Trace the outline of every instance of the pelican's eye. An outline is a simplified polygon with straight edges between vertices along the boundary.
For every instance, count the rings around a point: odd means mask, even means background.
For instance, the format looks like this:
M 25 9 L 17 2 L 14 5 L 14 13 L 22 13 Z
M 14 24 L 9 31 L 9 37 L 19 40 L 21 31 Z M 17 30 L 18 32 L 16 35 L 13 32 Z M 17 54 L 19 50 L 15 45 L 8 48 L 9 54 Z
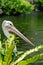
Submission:
M 11 26 L 13 25 L 11 24 L 10 24 Z

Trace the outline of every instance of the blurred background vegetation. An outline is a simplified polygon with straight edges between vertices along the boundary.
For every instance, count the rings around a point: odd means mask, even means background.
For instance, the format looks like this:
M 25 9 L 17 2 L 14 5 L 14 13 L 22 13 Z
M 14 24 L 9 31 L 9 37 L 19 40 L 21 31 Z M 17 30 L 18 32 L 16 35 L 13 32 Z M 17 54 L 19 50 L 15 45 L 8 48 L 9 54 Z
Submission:
M 43 11 L 43 0 L 0 0 L 0 14 L 4 13 L 5 14 L 9 15 L 14 14 L 27 14 L 34 10 L 36 11 L 40 11 L 38 10 Z
M 0 4 L 1 2 L 0 7 L 2 9 L 3 13 L 10 15 L 11 14 L 21 13 L 25 14 L 33 10 L 34 8 L 34 6 L 28 2 L 24 0 L 1 0 Z

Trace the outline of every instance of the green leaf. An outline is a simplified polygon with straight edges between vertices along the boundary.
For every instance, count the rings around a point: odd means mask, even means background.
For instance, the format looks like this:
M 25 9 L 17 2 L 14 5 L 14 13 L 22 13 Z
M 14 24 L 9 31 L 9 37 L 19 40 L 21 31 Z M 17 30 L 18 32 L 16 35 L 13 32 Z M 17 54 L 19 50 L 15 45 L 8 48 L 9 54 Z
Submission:
M 28 65 L 28 64 L 36 62 L 38 60 L 43 59 L 43 53 L 39 54 L 35 56 L 34 56 L 31 58 L 24 60 L 20 61 L 17 65 Z

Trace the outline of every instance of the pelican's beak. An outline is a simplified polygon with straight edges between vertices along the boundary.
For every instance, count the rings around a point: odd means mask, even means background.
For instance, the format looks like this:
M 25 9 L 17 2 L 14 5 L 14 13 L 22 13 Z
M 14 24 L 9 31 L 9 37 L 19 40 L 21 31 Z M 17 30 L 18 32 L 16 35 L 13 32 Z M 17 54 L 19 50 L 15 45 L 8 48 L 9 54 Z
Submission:
M 28 43 L 29 43 L 33 46 L 36 46 L 28 39 L 17 29 L 13 26 L 11 26 L 10 28 L 10 32 L 11 31 L 17 35 L 21 38 Z

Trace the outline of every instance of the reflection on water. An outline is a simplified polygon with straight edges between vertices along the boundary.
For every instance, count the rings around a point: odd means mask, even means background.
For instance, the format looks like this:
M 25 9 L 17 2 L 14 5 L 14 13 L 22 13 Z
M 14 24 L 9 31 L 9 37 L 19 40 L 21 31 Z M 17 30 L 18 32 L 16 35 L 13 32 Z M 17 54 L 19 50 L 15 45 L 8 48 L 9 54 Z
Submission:
M 35 46 L 43 44 L 43 13 L 38 12 L 40 13 L 36 12 L 38 13 L 33 13 L 28 15 L 18 16 L 4 16 L 0 18 L 0 20 L 1 22 L 6 19 L 7 20 L 9 20 L 13 22 L 15 27 L 19 30 L 29 39 L 35 44 Z M 24 51 L 29 49 L 30 48 L 34 48 L 29 44 L 20 39 L 19 45 L 18 46 L 18 50 L 23 50 L 24 50 Z M 2 40 L 4 37 L 4 35 L 2 31 L 1 35 L 2 33 Z M 38 65 L 37 63 L 36 65 Z M 19 49 L 19 48 L 20 48 L 21 49 Z M 41 52 L 41 51 L 40 50 L 40 52 Z M 41 63 L 41 65 L 42 65 L 42 64 Z

